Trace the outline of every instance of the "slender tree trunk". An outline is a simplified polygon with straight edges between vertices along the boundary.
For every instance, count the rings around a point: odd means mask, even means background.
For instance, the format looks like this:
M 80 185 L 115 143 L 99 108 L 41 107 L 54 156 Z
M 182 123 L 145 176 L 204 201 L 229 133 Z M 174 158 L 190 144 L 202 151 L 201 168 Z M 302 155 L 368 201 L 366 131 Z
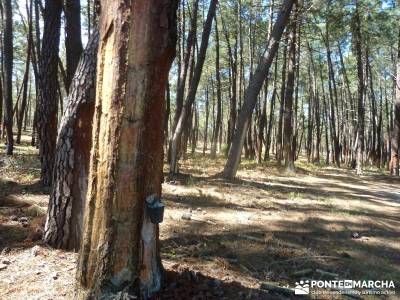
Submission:
M 77 273 L 78 287 L 77 299 L 88 299 L 113 298 L 117 292 L 122 291 L 122 298 L 129 298 L 126 294 L 131 293 L 146 299 L 161 288 L 162 268 L 159 252 L 158 224 L 152 223 L 145 202 L 157 199 L 161 193 L 163 157 L 163 124 L 165 112 L 165 89 L 171 64 L 175 54 L 177 1 L 154 1 L 140 0 L 132 2 L 104 0 L 101 4 L 99 58 L 97 76 L 93 139 L 83 239 Z
M 285 39 L 283 53 L 283 61 L 281 79 L 280 101 L 279 116 L 277 132 L 276 141 L 276 157 L 278 165 L 279 166 L 281 166 L 281 162 L 283 158 L 283 143 L 282 145 L 283 139 L 283 120 L 285 101 L 286 76 L 287 66 L 287 55 L 288 35 L 289 34 L 285 33 Z
M 171 112 L 171 102 L 170 89 L 170 85 L 169 81 L 167 81 L 166 90 L 166 110 L 164 124 L 164 139 L 167 147 L 168 138 L 169 132 L 168 134 L 169 123 L 169 119 Z
M 394 121 L 392 133 L 391 138 L 391 174 L 399 176 L 399 156 L 400 134 L 400 31 L 399 29 L 398 49 L 397 62 L 396 67 L 397 71 L 396 78 L 395 100 L 394 105 Z
M 357 154 L 356 163 L 356 171 L 358 175 L 362 174 L 363 165 L 364 145 L 364 93 L 365 95 L 364 86 L 364 75 L 362 59 L 362 45 L 361 26 L 359 13 L 358 0 L 356 2 L 356 9 L 354 17 L 354 32 L 355 46 L 357 61 L 358 90 L 358 122 L 357 126 L 358 130 L 357 134 L 358 136 Z
M 195 99 L 196 94 L 201 75 L 202 69 L 204 64 L 209 38 L 211 32 L 212 22 L 215 15 L 216 8 L 218 0 L 211 0 L 206 20 L 204 24 L 201 43 L 193 75 L 186 100 L 181 112 L 180 117 L 172 137 L 171 146 L 171 150 L 170 173 L 174 174 L 178 173 L 178 159 L 179 155 L 178 150 L 181 143 L 181 139 L 184 128 L 188 123 L 188 118 Z
M 217 111 L 216 122 L 211 151 L 211 158 L 215 158 L 216 157 L 216 153 L 218 140 L 219 135 L 222 130 L 222 125 L 221 127 L 222 119 L 222 99 L 221 90 L 220 67 L 220 58 L 219 37 L 217 20 L 215 17 L 215 39 L 216 56 L 215 61 L 216 75 L 217 103 Z
M 205 94 L 206 104 L 205 110 L 206 108 L 206 115 L 204 131 L 204 138 L 203 151 L 203 155 L 205 155 L 205 153 L 207 150 L 208 138 L 209 114 L 209 97 L 208 84 L 206 87 L 206 96 Z
M 286 0 L 283 4 L 282 10 L 275 24 L 266 48 L 258 66 L 246 90 L 243 105 L 240 112 L 237 129 L 229 152 L 228 159 L 223 172 L 223 176 L 227 178 L 234 178 L 236 174 L 239 164 L 244 141 L 254 107 L 257 101 L 257 97 L 264 81 L 278 49 L 280 39 L 288 21 L 295 0 Z
M 59 59 L 58 55 L 59 49 L 60 34 L 62 3 L 62 0 L 46 0 L 44 16 L 44 29 L 39 66 L 39 87 L 38 110 L 39 153 L 41 161 L 41 179 L 44 186 L 51 186 L 52 180 L 57 132 L 57 109 L 59 96 L 58 93 L 58 65 Z
M 30 0 L 28 10 L 27 12 L 28 16 L 28 23 L 27 46 L 27 54 L 25 70 L 23 81 L 23 87 L 21 105 L 20 109 L 18 113 L 17 124 L 17 134 L 16 143 L 20 145 L 21 139 L 23 121 L 27 103 L 28 89 L 28 84 L 30 68 L 31 54 L 31 49 L 33 41 L 32 28 L 32 12 L 33 0 Z
M 278 54 L 275 59 L 274 81 L 273 85 L 272 94 L 270 102 L 270 112 L 268 122 L 268 126 L 267 130 L 265 152 L 264 157 L 264 161 L 266 161 L 270 159 L 270 155 L 271 139 L 273 126 L 274 116 L 275 105 L 277 93 L 276 84 L 277 86 L 278 66 Z
M 312 161 L 315 163 L 319 163 L 320 161 L 320 154 L 321 136 L 322 134 L 320 118 L 321 118 L 320 113 L 320 101 L 318 91 L 317 91 L 315 99 L 315 106 L 314 115 L 316 126 L 316 135 L 315 154 Z
M 286 169 L 291 172 L 295 171 L 294 161 L 293 140 L 293 128 L 295 124 L 293 118 L 293 105 L 295 78 L 296 54 L 296 50 L 297 12 L 292 15 L 289 38 L 288 63 L 288 67 L 287 82 L 285 91 L 284 120 L 284 127 L 283 131 L 284 135 L 284 143 L 285 165 Z
M 0 78 L 0 140 L 2 139 L 3 135 L 3 105 L 4 101 L 3 96 L 3 79 L 1 75 Z M 0 61 L 0 70 L 2 69 L 1 65 L 2 65 Z
M 338 98 L 336 84 L 331 56 L 331 52 L 329 42 L 329 32 L 327 29 L 326 38 L 326 43 L 328 63 L 328 71 L 329 77 L 328 81 L 329 85 L 329 92 L 330 98 L 329 96 L 330 110 L 330 119 L 331 137 L 333 140 L 333 149 L 334 159 L 337 166 L 340 167 L 340 147 L 337 129 L 336 124 L 336 118 L 335 107 L 337 107 Z
M 13 62 L 13 30 L 12 9 L 11 0 L 4 0 L 3 3 L 4 14 L 3 15 L 4 28 L 3 39 L 3 75 L 4 85 L 3 89 L 4 101 L 4 126 L 6 131 L 7 137 L 7 142 L 6 155 L 12 155 L 13 153 L 14 140 L 13 137 L 13 128 L 12 95 L 12 84 Z
M 98 34 L 96 30 L 91 36 L 71 84 L 67 107 L 61 121 L 60 128 L 57 140 L 53 186 L 50 198 L 45 229 L 44 241 L 53 247 L 67 249 L 79 249 L 83 225 L 83 217 L 87 188 L 92 130 L 92 122 L 94 109 L 98 39 Z
M 64 13 L 65 11 L 65 28 L 66 36 L 65 40 L 66 54 L 66 84 L 65 88 L 68 93 L 69 91 L 71 82 L 74 75 L 80 59 L 81 54 L 83 50 L 81 35 L 81 9 L 80 0 L 65 0 Z
M 231 145 L 234 132 L 236 124 L 236 117 L 237 113 L 236 109 L 237 101 L 237 87 L 236 83 L 237 79 L 237 40 L 235 46 L 235 54 L 233 51 L 230 40 L 228 31 L 225 23 L 221 13 L 221 18 L 224 36 L 225 36 L 229 61 L 229 80 L 230 86 L 229 93 L 229 115 L 227 131 L 227 146 L 225 155 L 227 155 L 229 151 Z
M 194 59 L 195 51 L 194 45 L 196 40 L 197 28 L 198 0 L 195 0 L 193 4 L 193 9 L 191 19 L 191 24 L 186 43 L 186 49 L 184 53 L 183 61 L 183 65 L 180 70 L 179 79 L 176 95 L 176 105 L 175 112 L 171 133 L 174 133 L 179 120 L 179 119 L 183 106 L 185 90 L 189 66 Z M 182 32 L 182 39 L 184 39 L 184 32 Z M 191 73 L 189 70 L 189 74 Z

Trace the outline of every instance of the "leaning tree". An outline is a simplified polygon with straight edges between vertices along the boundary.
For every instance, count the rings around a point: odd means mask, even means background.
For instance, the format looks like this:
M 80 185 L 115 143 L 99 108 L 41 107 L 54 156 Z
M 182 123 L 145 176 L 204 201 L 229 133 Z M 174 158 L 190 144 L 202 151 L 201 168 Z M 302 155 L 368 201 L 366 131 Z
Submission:
M 94 110 L 97 54 L 99 36 L 97 30 L 92 33 L 72 81 L 68 98 L 68 103 L 61 121 L 57 140 L 52 191 L 50 197 L 44 236 L 44 241 L 54 247 L 68 249 L 79 249 L 83 223 L 83 215 L 86 196 L 92 134 L 92 122 Z
M 237 126 L 229 152 L 227 161 L 222 175 L 227 178 L 231 178 L 235 177 L 239 164 L 245 138 L 249 125 L 253 111 L 257 102 L 257 97 L 264 82 L 279 46 L 279 42 L 289 19 L 293 4 L 294 4 L 295 0 L 285 0 L 281 12 L 274 26 L 266 47 L 258 65 L 246 89 L 244 97 L 244 102 L 241 108 Z

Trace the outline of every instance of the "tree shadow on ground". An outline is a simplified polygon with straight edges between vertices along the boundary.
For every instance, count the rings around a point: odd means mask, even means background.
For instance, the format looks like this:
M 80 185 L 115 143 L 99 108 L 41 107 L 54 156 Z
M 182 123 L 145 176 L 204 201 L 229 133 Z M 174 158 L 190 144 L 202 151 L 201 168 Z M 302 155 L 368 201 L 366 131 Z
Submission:
M 9 196 L 13 194 L 37 194 L 35 195 L 49 194 L 50 190 L 48 188 L 44 188 L 40 182 L 41 181 L 35 181 L 31 183 L 22 184 L 11 180 L 6 180 L 0 179 L 0 206 L 2 206 L 2 202 Z
M 151 298 L 152 300 L 165 299 L 169 299 L 173 300 L 177 299 L 184 300 L 203 299 L 212 300 L 223 299 L 242 300 L 275 299 L 279 300 L 288 298 L 273 292 L 256 288 L 248 288 L 236 281 L 225 281 L 220 279 L 205 275 L 200 272 L 191 270 L 185 267 L 180 266 L 175 269 L 167 269 L 165 273 L 165 282 L 160 292 Z
M 23 227 L 21 223 L 15 222 L 12 224 L 0 224 L 0 252 L 5 251 L 5 253 L 10 251 L 14 249 L 24 249 L 29 248 L 36 244 L 42 244 L 41 240 L 42 236 L 43 220 L 33 220 L 27 227 Z
M 336 279 L 327 273 L 336 274 L 339 279 L 368 280 L 393 280 L 400 283 L 400 253 L 395 246 L 377 244 L 364 238 L 383 237 L 395 241 L 399 239 L 399 233 L 389 232 L 377 226 L 368 230 L 358 232 L 363 238 L 357 239 L 351 238 L 351 231 L 346 229 L 341 230 L 325 229 L 329 222 L 316 218 L 311 218 L 304 222 L 290 221 L 282 221 L 279 230 L 267 231 L 265 226 L 240 225 L 225 231 L 220 227 L 218 232 L 208 234 L 213 225 L 195 222 L 185 222 L 180 224 L 179 228 L 175 228 L 171 237 L 161 241 L 163 256 L 176 262 L 202 266 L 208 263 L 213 263 L 215 270 L 219 269 L 221 273 L 228 269 L 254 278 L 254 282 L 271 281 L 294 287 L 295 281 L 305 279 L 327 280 Z M 347 228 L 360 225 L 352 222 L 336 222 Z

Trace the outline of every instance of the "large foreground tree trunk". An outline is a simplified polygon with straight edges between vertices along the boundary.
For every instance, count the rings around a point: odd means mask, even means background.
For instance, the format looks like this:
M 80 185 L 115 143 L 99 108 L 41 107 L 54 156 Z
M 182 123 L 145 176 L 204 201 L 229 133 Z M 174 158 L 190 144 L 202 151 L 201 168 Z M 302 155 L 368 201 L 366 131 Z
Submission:
M 45 229 L 44 241 L 54 247 L 68 249 L 79 249 L 83 224 L 83 215 L 87 190 L 87 180 L 89 168 L 90 151 L 92 134 L 92 122 L 94 110 L 97 54 L 99 34 L 96 30 L 91 37 L 81 59 L 71 85 L 67 106 L 60 125 L 56 148 L 53 186 L 50 198 Z
M 177 1 L 147 0 L 128 1 L 122 0 L 105 0 L 101 2 L 100 37 L 93 136 L 83 238 L 77 274 L 78 285 L 77 299 L 99 299 L 103 296 L 110 296 L 119 291 L 130 293 L 141 294 L 142 298 L 147 298 L 161 287 L 162 267 L 159 254 L 158 225 L 150 222 L 145 203 L 145 199 L 160 196 L 161 191 L 163 156 L 163 130 L 165 110 L 165 90 L 169 70 L 175 53 Z
M 274 27 L 263 55 L 257 68 L 245 91 L 244 102 L 239 115 L 237 129 L 233 138 L 232 146 L 230 148 L 227 162 L 222 175 L 226 178 L 231 178 L 235 177 L 239 164 L 244 141 L 251 117 L 253 111 L 257 101 L 257 97 L 264 81 L 269 72 L 269 69 L 272 63 L 278 48 L 280 39 L 288 21 L 295 0 L 285 0 L 279 17 L 274 25 Z
M 12 81 L 13 59 L 13 28 L 12 11 L 11 0 L 3 0 L 4 12 L 4 23 L 3 46 L 3 61 L 4 91 L 4 126 L 6 131 L 7 137 L 7 146 L 6 151 L 7 155 L 13 155 L 13 133 L 12 126 L 13 128 L 12 95 Z
M 46 0 L 44 16 L 44 29 L 40 59 L 39 60 L 39 81 L 38 114 L 39 153 L 41 161 L 41 179 L 44 186 L 51 186 L 52 180 L 57 133 L 57 111 L 59 95 L 58 92 L 58 70 L 59 56 L 58 57 L 59 48 L 62 4 L 62 0 Z

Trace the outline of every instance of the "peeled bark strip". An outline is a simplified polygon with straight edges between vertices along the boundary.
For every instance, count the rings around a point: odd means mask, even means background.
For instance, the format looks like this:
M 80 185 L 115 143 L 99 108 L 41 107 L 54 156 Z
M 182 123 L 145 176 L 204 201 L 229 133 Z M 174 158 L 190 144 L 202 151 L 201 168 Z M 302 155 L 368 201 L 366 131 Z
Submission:
M 39 86 L 38 109 L 38 123 L 37 123 L 39 139 L 39 154 L 41 161 L 41 179 L 44 186 L 51 186 L 52 180 L 54 161 L 54 157 L 57 135 L 57 111 L 59 95 L 58 92 L 58 68 L 59 56 L 58 57 L 59 48 L 62 4 L 62 0 L 46 0 L 46 4 L 44 14 L 44 28 L 41 52 L 39 62 Z
M 92 134 L 92 122 L 94 110 L 97 55 L 99 35 L 96 30 L 92 35 L 85 50 L 72 82 L 67 106 L 61 122 L 56 148 L 53 186 L 50 198 L 45 231 L 44 241 L 53 247 L 67 249 L 79 249 L 83 223 L 83 214 L 87 189 L 87 182 Z
M 129 1 L 125 0 L 106 0 L 101 2 L 100 39 L 97 68 L 96 101 L 87 200 L 84 223 L 84 230 L 77 275 L 78 287 L 76 299 L 99 299 L 103 297 L 111 297 L 118 292 L 141 294 L 142 298 L 146 298 L 161 288 L 162 268 L 159 254 L 158 225 L 149 222 L 144 212 L 146 197 L 161 194 L 163 155 L 163 130 L 165 110 L 165 90 L 169 70 L 175 53 L 176 33 L 176 12 L 178 1 L 148 0 Z

